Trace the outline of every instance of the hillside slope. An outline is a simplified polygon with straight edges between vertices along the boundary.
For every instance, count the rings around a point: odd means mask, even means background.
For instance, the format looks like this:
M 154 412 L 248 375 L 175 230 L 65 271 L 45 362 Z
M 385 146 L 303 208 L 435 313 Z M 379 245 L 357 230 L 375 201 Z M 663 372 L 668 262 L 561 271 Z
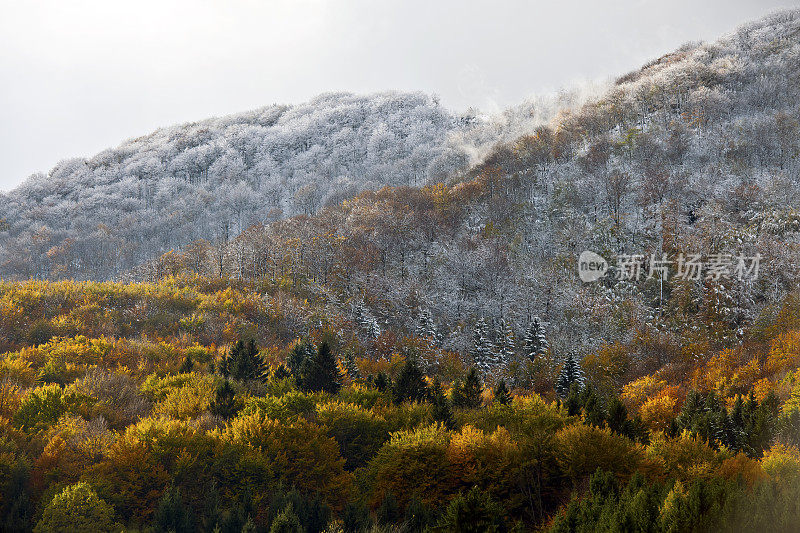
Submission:
M 0 274 L 9 277 L 72 277 L 101 279 L 111 277 L 150 257 L 200 238 L 223 242 L 255 222 L 315 211 L 324 204 L 338 201 L 361 191 L 387 185 L 419 185 L 467 165 L 467 154 L 447 141 L 450 135 L 468 127 L 473 118 L 453 116 L 433 98 L 422 94 L 385 93 L 368 96 L 325 94 L 303 105 L 267 107 L 250 112 L 161 129 L 85 159 L 64 160 L 48 173 L 35 175 L 0 199 L 0 217 L 7 221 L 0 235 Z
M 221 250 L 205 242 L 137 271 L 139 278 L 186 271 L 209 275 L 266 278 L 309 287 L 355 321 L 380 327 L 365 327 L 364 333 L 392 329 L 412 332 L 429 313 L 439 325 L 445 347 L 464 353 L 474 348 L 473 327 L 482 320 L 489 322 L 495 346 L 502 346 L 507 326 L 519 340 L 533 316 L 541 316 L 559 353 L 592 351 L 602 343 L 647 341 L 656 344 L 683 346 L 701 338 L 719 347 L 740 343 L 744 327 L 756 322 L 798 284 L 800 213 L 800 106 L 800 15 L 791 11 L 748 25 L 716 43 L 687 46 L 621 78 L 607 94 L 511 143 L 503 144 L 462 178 L 421 189 L 399 187 L 370 192 L 319 213 L 251 228 Z M 577 276 L 576 259 L 583 249 L 598 252 L 614 265 L 618 255 L 639 255 L 640 279 L 615 281 L 611 274 L 601 283 L 583 284 Z M 732 264 L 722 278 L 707 275 L 709 258 L 720 254 L 730 258 L 762 256 L 758 276 L 739 279 Z M 701 254 L 706 267 L 695 280 L 675 280 L 679 255 Z M 648 276 L 650 258 L 667 255 L 671 263 L 666 282 Z M 657 366 L 673 355 L 668 349 L 641 346 L 641 358 Z

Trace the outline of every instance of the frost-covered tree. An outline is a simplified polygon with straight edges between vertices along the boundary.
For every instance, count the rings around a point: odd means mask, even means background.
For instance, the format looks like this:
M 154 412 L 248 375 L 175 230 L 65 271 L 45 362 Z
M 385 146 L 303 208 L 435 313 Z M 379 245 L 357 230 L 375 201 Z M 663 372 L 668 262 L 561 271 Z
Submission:
M 534 317 L 526 332 L 523 345 L 523 355 L 533 362 L 539 356 L 545 353 L 548 348 L 548 344 L 543 326 L 540 321 L 539 317 Z
M 390 92 L 364 96 L 341 93 L 322 95 L 306 103 L 290 106 L 276 105 L 234 115 L 163 128 L 86 159 L 79 158 L 62 161 L 48 173 L 33 175 L 10 195 L 0 199 L 0 213 L 18 222 L 9 229 L 9 238 L 27 247 L 30 232 L 45 226 L 53 229 L 49 248 L 32 251 L 20 260 L 44 277 L 111 278 L 146 260 L 199 239 L 227 241 L 253 224 L 268 220 L 277 208 L 283 216 L 316 213 L 323 204 L 386 185 L 421 185 L 466 166 L 468 159 L 461 141 L 450 141 L 453 134 L 480 126 L 460 122 L 434 98 L 423 94 Z M 0 275 L 25 276 L 19 265 L 6 262 L 14 255 L 7 246 L 8 254 L 0 252 Z M 80 260 L 88 246 L 94 248 L 92 260 Z M 65 244 L 55 265 L 56 250 Z
M 496 364 L 500 367 L 504 367 L 516 359 L 516 341 L 511 323 L 503 319 L 500 324 L 496 338 L 495 347 L 495 352 Z
M 429 310 L 424 308 L 420 313 L 417 327 L 415 331 L 417 336 L 429 339 L 435 347 L 441 346 L 442 336 Z
M 579 390 L 583 388 L 585 383 L 585 376 L 577 357 L 574 352 L 570 352 L 567 357 L 562 368 L 557 380 L 555 388 L 559 397 L 566 398 L 574 384 Z
M 374 339 L 378 338 L 382 332 L 380 325 L 376 319 L 363 304 L 359 304 L 355 310 L 356 321 L 361 329 L 369 338 Z
M 344 354 L 343 361 L 345 370 L 350 379 L 360 379 L 361 375 L 355 360 L 355 357 L 352 351 L 348 351 Z
M 497 364 L 494 347 L 489 334 L 489 328 L 485 320 L 482 318 L 476 323 L 473 334 L 473 342 L 472 353 L 476 367 L 482 374 L 487 374 L 494 370 Z

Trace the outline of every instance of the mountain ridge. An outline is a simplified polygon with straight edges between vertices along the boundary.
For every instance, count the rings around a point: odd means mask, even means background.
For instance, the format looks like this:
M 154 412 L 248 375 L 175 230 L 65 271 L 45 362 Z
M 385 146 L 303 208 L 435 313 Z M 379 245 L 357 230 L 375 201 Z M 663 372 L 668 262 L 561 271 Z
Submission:
M 643 74 L 615 86 L 604 97 L 562 114 L 555 121 L 509 143 L 500 143 L 483 162 L 444 182 L 418 189 L 399 187 L 364 192 L 347 202 L 327 206 L 317 214 L 254 226 L 221 248 L 202 243 L 149 265 L 135 274 L 141 279 L 176 273 L 268 279 L 307 286 L 317 295 L 336 294 L 339 312 L 356 322 L 378 323 L 382 329 L 415 330 L 418 315 L 429 311 L 442 328 L 446 348 L 461 352 L 470 351 L 472 326 L 482 318 L 496 325 L 505 320 L 518 334 L 536 314 L 545 318 L 555 348 L 588 352 L 600 342 L 632 342 L 637 335 L 669 336 L 691 331 L 713 336 L 720 345 L 736 344 L 742 326 L 755 322 L 798 283 L 800 180 L 800 108 L 797 104 L 800 57 L 800 15 L 786 12 L 746 26 L 717 43 L 697 44 L 644 68 Z M 578 253 L 590 249 L 609 259 L 625 254 L 658 255 L 665 254 L 760 254 L 765 258 L 760 278 L 752 283 L 729 279 L 719 283 L 664 283 L 664 290 L 647 279 L 582 285 L 574 268 Z

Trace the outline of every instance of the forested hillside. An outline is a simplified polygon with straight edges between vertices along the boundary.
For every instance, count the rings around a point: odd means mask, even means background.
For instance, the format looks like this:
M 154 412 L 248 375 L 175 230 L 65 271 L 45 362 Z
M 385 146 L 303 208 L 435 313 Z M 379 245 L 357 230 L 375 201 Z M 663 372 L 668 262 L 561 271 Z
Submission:
M 747 342 L 730 349 L 713 350 L 682 360 L 681 367 L 624 381 L 606 371 L 630 357 L 630 347 L 615 345 L 554 365 L 561 354 L 547 345 L 547 336 L 534 326 L 513 357 L 530 372 L 532 386 L 516 385 L 498 369 L 476 371 L 473 359 L 438 347 L 436 333 L 421 327 L 416 335 L 387 330 L 374 340 L 361 340 L 359 327 L 299 289 L 280 283 L 171 278 L 155 284 L 12 282 L 0 285 L 0 469 L 0 528 L 10 531 L 309 531 L 464 531 L 465 523 L 477 531 L 596 531 L 601 529 L 656 531 L 797 531 L 800 515 L 800 293 L 789 294 L 775 316 L 746 331 Z
M 364 96 L 328 93 L 302 105 L 275 105 L 249 112 L 161 129 L 90 157 L 64 160 L 47 173 L 33 175 L 15 190 L 0 196 L 0 275 L 16 278 L 44 278 L 113 279 L 146 260 L 201 239 L 223 246 L 246 227 L 295 215 L 316 213 L 323 206 L 334 205 L 360 192 L 388 186 L 421 186 L 465 169 L 498 142 L 551 119 L 558 110 L 584 100 L 586 95 L 576 90 L 551 97 L 533 99 L 493 117 L 479 116 L 473 111 L 455 115 L 441 106 L 436 98 L 418 93 L 387 93 Z
M 502 320 L 519 339 L 534 316 L 540 316 L 558 350 L 584 352 L 604 343 L 635 342 L 637 336 L 668 344 L 697 337 L 698 342 L 729 346 L 742 341 L 742 329 L 767 313 L 798 283 L 800 212 L 800 67 L 800 24 L 794 12 L 749 25 L 715 44 L 690 45 L 622 78 L 606 95 L 512 142 L 501 144 L 479 165 L 449 181 L 420 188 L 397 187 L 368 192 L 317 213 L 250 228 L 223 248 L 201 241 L 134 272 L 134 277 L 152 279 L 169 272 L 270 280 L 303 285 L 354 321 L 363 315 L 377 323 L 376 333 L 389 327 L 413 332 L 425 311 L 433 317 L 445 347 L 465 353 L 472 349 L 474 325 L 484 319 L 498 338 Z M 689 282 L 676 279 L 675 263 L 663 282 L 647 275 L 651 256 L 665 256 L 674 261 L 681 255 L 763 257 L 755 279 L 703 275 Z M 614 271 L 601 283 L 583 284 L 577 276 L 577 256 L 584 250 L 593 250 L 613 263 L 618 255 L 641 255 L 641 280 L 614 280 Z M 643 350 L 639 355 L 662 363 L 667 356 Z
M 551 120 L 559 109 L 574 105 L 587 97 L 581 90 L 529 100 L 496 116 L 480 116 L 472 111 L 456 115 L 443 108 L 435 98 L 418 93 L 388 93 L 371 95 L 327 94 L 299 106 L 274 105 L 250 112 L 160 129 L 89 158 L 64 160 L 46 174 L 35 174 L 7 195 L 0 194 L 0 275 L 14 278 L 118 279 L 125 271 L 170 249 L 181 248 L 199 238 L 222 246 L 246 227 L 295 215 L 316 213 L 323 206 L 334 205 L 364 190 L 377 190 L 384 186 L 421 186 L 444 179 L 485 155 L 493 144 Z
M 424 95 L 330 96 L 296 108 L 279 108 L 167 130 L 37 178 L 3 198 L 2 268 L 17 278 L 54 278 L 0 281 L 0 530 L 105 531 L 339 532 L 494 531 L 798 531 L 800 525 L 800 108 L 800 12 L 785 12 L 748 25 L 715 43 L 690 44 L 620 78 L 600 96 L 511 109 L 503 118 L 453 117 Z M 588 249 L 609 260 L 609 272 L 596 282 L 580 281 L 577 258 Z M 64 216 L 80 204 L 83 222 Z M 99 278 L 94 281 L 56 280 L 69 276 Z
M 342 94 L 325 95 L 300 106 L 271 106 L 250 112 L 162 129 L 91 157 L 64 161 L 46 174 L 35 175 L 0 200 L 0 216 L 5 220 L 0 257 L 0 272 L 7 276 L 110 278 L 146 259 L 200 238 L 222 243 L 253 223 L 301 213 L 312 213 L 325 204 L 334 203 L 363 190 L 389 185 L 418 185 L 466 166 L 467 154 L 447 141 L 450 134 L 469 127 L 471 118 L 453 116 L 430 97 L 420 94 L 387 93 L 364 97 Z

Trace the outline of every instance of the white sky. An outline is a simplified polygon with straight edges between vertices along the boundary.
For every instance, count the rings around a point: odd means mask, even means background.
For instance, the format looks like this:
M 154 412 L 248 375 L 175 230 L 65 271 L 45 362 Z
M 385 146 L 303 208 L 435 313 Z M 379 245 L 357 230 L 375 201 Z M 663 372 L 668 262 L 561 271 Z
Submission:
M 49 170 L 60 158 L 87 156 L 158 127 L 279 103 L 300 102 L 322 92 L 344 90 L 361 93 L 391 89 L 419 90 L 440 95 L 443 103 L 454 110 L 474 106 L 490 112 L 518 102 L 535 93 L 547 92 L 585 80 L 596 80 L 622 74 L 691 40 L 712 40 L 741 24 L 782 7 L 800 7 L 800 0 L 546 0 L 523 1 L 415 0 L 279 0 L 258 2 L 253 0 L 96 0 L 0 0 L 0 191 L 14 187 L 32 172 Z

